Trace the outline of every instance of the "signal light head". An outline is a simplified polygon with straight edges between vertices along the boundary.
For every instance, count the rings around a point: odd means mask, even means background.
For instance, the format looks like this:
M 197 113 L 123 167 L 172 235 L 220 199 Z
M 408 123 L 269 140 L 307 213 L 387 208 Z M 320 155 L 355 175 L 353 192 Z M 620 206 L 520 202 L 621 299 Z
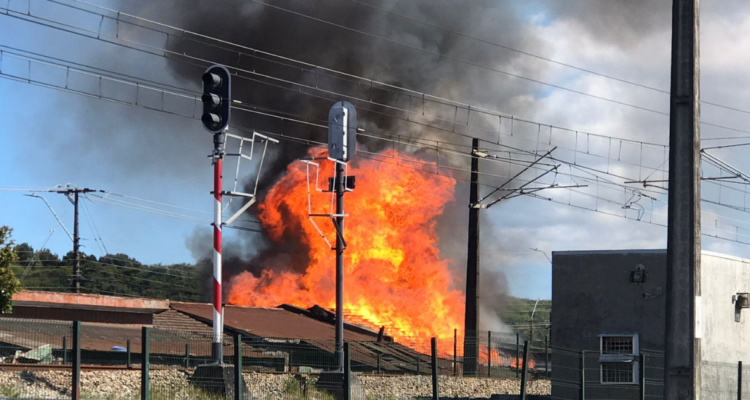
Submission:
M 207 113 L 202 115 L 201 119 L 204 125 L 212 129 L 216 129 L 222 125 L 222 121 L 221 116 L 211 113 Z
M 231 95 L 231 76 L 228 70 L 224 67 L 220 65 L 215 65 L 208 68 L 201 78 L 203 83 L 203 92 L 201 98 L 203 105 L 203 111 L 201 120 L 207 131 L 214 133 L 218 133 L 227 128 L 229 122 L 232 102 Z
M 207 72 L 203 74 L 202 78 L 204 85 L 213 89 L 220 87 L 222 83 L 222 80 L 220 76 L 216 74 L 209 72 Z
M 201 98 L 203 103 L 210 106 L 211 108 L 217 107 L 222 104 L 221 103 L 222 99 L 218 95 L 211 93 L 207 94 L 203 94 Z

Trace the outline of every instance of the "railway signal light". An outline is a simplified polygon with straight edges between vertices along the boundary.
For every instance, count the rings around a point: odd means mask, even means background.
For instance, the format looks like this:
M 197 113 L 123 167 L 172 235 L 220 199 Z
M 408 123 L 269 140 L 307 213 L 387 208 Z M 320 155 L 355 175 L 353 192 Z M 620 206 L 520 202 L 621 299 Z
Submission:
M 203 94 L 201 98 L 203 105 L 203 113 L 201 119 L 204 126 L 209 132 L 216 133 L 223 131 L 228 126 L 232 101 L 231 98 L 231 79 L 229 71 L 225 66 L 215 65 L 207 69 L 202 77 L 203 85 Z

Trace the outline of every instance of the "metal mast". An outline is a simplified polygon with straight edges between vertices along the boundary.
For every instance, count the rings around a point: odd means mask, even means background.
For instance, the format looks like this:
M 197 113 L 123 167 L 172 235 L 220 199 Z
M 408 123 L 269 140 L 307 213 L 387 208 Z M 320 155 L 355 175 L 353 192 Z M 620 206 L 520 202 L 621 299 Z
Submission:
M 474 154 L 478 152 L 479 140 L 475 137 L 472 142 L 471 178 L 470 189 L 467 266 L 466 279 L 466 293 L 464 339 L 464 375 L 471 376 L 477 373 L 479 349 L 478 337 L 479 325 L 478 311 L 479 301 L 479 283 L 480 265 L 479 242 L 480 235 L 479 214 L 479 190 L 478 186 L 479 172 L 479 157 Z

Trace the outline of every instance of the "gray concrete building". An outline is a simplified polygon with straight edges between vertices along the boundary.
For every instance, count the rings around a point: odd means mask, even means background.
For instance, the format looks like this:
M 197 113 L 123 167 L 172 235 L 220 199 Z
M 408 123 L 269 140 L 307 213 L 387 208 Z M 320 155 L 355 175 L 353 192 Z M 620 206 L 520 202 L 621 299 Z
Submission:
M 552 398 L 580 399 L 582 377 L 585 381 L 585 397 L 594 399 L 640 399 L 645 386 L 646 397 L 654 398 L 662 394 L 665 316 L 666 250 L 616 250 L 612 251 L 573 251 L 553 252 L 552 285 L 551 344 L 553 348 L 552 363 Z M 697 332 L 702 336 L 702 399 L 736 399 L 737 383 L 737 361 L 750 361 L 750 310 L 746 309 L 750 290 L 750 260 L 704 251 L 701 258 L 702 291 Z M 750 395 L 750 385 L 742 391 Z M 750 380 L 744 378 L 743 385 Z

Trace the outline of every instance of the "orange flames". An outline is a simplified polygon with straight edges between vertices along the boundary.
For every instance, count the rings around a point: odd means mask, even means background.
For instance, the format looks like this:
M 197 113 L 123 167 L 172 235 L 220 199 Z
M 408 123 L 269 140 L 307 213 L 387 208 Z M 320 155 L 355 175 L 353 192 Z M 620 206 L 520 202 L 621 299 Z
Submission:
M 358 158 L 349 163 L 349 175 L 356 176 L 356 190 L 345 195 L 345 237 L 348 247 L 345 252 L 345 286 L 344 309 L 362 318 L 374 328 L 388 326 L 387 334 L 403 341 L 425 343 L 429 337 L 453 338 L 453 329 L 463 325 L 464 295 L 451 284 L 457 281 L 448 268 L 449 261 L 440 257 L 435 219 L 444 212 L 446 204 L 454 199 L 455 180 L 450 177 L 434 174 L 435 166 L 389 150 L 381 154 L 386 162 Z M 247 272 L 234 277 L 231 285 L 229 303 L 241 305 L 271 307 L 286 303 L 306 308 L 316 304 L 326 308 L 335 308 L 335 255 L 308 220 L 307 177 L 305 163 L 298 162 L 290 165 L 285 176 L 278 181 L 259 206 L 259 217 L 272 240 L 279 242 L 284 235 L 296 234 L 309 249 L 310 262 L 303 274 L 266 269 L 259 278 Z M 315 192 L 315 171 L 311 168 L 312 213 L 331 213 L 331 193 Z M 335 244 L 335 229 L 328 218 L 315 218 L 316 222 L 331 243 Z M 320 185 L 326 188 L 327 178 L 333 176 L 333 162 L 320 160 Z M 407 167 L 397 165 L 397 159 L 416 161 Z M 413 169 L 412 165 L 423 165 L 423 169 Z
M 523 366 L 523 357 L 517 358 L 511 355 L 501 352 L 493 348 L 490 352 L 487 346 L 480 346 L 479 353 L 479 363 L 486 366 L 490 364 L 490 360 L 493 367 L 501 366 L 514 368 L 519 368 Z M 533 369 L 537 366 L 533 357 L 529 357 L 528 369 Z

